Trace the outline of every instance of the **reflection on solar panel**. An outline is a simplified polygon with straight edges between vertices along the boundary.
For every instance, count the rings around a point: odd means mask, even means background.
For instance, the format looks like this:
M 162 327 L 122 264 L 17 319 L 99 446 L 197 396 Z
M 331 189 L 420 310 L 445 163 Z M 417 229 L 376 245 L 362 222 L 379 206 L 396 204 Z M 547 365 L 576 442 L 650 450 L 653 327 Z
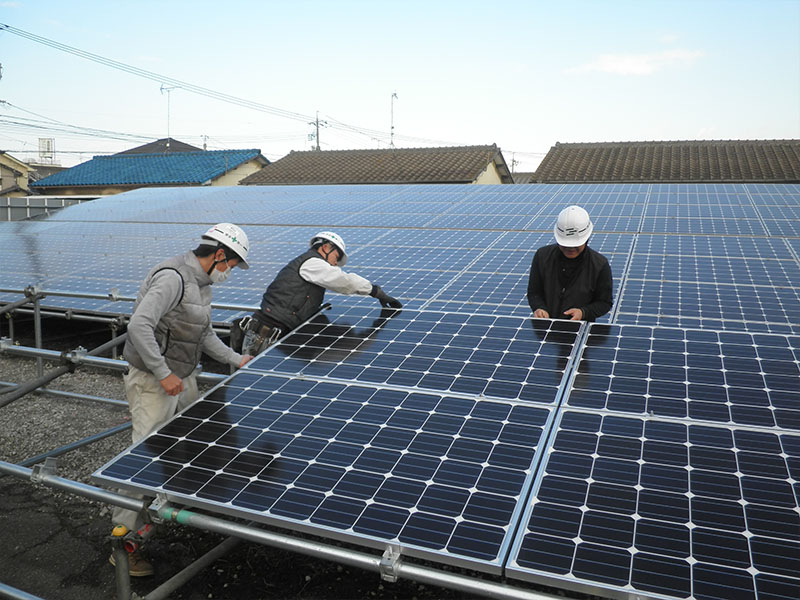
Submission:
M 333 322 L 319 316 L 254 361 L 251 365 L 96 474 L 97 480 L 135 490 L 166 493 L 169 498 L 201 507 L 209 505 L 226 513 L 340 537 L 368 545 L 396 542 L 413 553 L 498 573 L 521 509 L 520 502 L 530 483 L 538 444 L 552 417 L 553 405 L 579 330 L 579 324 L 441 313 L 376 312 L 354 307 Z
M 3 289 L 20 290 L 33 283 L 48 289 L 107 294 L 112 287 L 131 297 L 151 264 L 194 246 L 203 227 L 222 218 L 242 224 L 250 238 L 252 267 L 214 291 L 215 303 L 256 306 L 267 283 L 321 229 L 336 228 L 347 241 L 351 268 L 404 301 L 402 313 L 382 313 L 373 298 L 328 296 L 335 307 L 285 338 L 176 419 L 95 473 L 97 481 L 153 495 L 161 491 L 177 502 L 375 547 L 398 544 L 404 553 L 506 576 L 520 586 L 530 580 L 616 598 L 797 600 L 800 586 L 800 185 L 718 184 L 575 184 L 496 186 L 310 186 L 141 190 L 68 208 L 42 221 L 0 224 L 0 250 L 7 259 Z M 569 203 L 586 207 L 596 226 L 590 245 L 608 257 L 614 274 L 615 309 L 591 327 L 556 321 L 532 321 L 525 294 L 534 249 L 551 242 L 555 216 Z M 50 296 L 42 302 L 50 309 L 127 315 L 130 304 Z M 214 320 L 227 322 L 241 312 L 219 310 Z

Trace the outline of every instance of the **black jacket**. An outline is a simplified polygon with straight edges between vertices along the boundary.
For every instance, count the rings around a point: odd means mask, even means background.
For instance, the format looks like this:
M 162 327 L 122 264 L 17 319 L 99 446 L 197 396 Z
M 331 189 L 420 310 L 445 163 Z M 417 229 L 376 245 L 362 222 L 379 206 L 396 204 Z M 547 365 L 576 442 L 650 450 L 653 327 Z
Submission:
M 546 310 L 552 318 L 566 318 L 563 312 L 571 308 L 581 308 L 585 321 L 593 321 L 610 311 L 613 303 L 613 285 L 611 268 L 605 257 L 587 246 L 578 260 L 582 262 L 567 287 L 563 289 L 559 281 L 559 265 L 562 255 L 556 243 L 540 248 L 535 254 L 531 266 L 527 295 L 530 308 L 534 311 L 540 308 Z

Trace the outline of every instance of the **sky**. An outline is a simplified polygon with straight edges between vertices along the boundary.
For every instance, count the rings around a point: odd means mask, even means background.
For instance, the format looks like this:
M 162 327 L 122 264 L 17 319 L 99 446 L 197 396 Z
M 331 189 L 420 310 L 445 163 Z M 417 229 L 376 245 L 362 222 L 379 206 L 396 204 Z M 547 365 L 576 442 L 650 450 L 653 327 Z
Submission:
M 39 138 L 53 138 L 56 162 L 68 166 L 168 136 L 208 150 L 257 148 L 272 162 L 291 152 L 316 148 L 314 121 L 319 117 L 321 150 L 497 144 L 514 172 L 533 171 L 555 143 L 674 140 L 800 139 L 800 0 L 589 0 L 479 2 L 471 0 L 271 0 L 181 1 L 0 0 L 0 149 L 26 162 L 39 159 Z

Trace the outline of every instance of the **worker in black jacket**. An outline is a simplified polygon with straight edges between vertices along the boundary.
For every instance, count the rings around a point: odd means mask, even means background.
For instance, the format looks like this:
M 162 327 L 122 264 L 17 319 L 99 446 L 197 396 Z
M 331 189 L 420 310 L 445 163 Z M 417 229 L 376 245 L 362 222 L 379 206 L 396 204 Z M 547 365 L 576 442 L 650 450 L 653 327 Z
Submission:
M 588 247 L 587 243 L 593 231 L 593 225 L 586 210 L 578 206 L 570 206 L 561 211 L 554 229 L 556 243 L 538 249 L 532 261 L 528 286 L 527 297 L 534 317 L 594 321 L 611 310 L 613 300 L 612 295 L 613 287 L 611 267 L 603 255 Z

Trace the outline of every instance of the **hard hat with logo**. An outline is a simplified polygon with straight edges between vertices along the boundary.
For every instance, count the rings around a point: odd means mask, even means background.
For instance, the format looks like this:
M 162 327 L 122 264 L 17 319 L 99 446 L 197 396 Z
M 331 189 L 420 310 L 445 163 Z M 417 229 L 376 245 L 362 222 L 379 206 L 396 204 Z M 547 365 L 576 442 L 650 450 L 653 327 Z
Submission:
M 309 247 L 312 247 L 318 244 L 328 242 L 332 243 L 340 252 L 340 257 L 338 261 L 338 266 L 344 266 L 347 261 L 346 247 L 343 239 L 336 233 L 328 231 L 322 231 L 312 237 L 309 243 Z
M 562 210 L 559 215 L 554 230 L 555 239 L 558 244 L 565 247 L 575 247 L 580 246 L 587 242 L 593 231 L 593 225 L 586 210 L 578 206 L 572 205 Z
M 247 236 L 243 230 L 235 224 L 229 223 L 220 223 L 211 227 L 203 234 L 202 238 L 213 240 L 225 246 L 237 254 L 240 260 L 237 266 L 245 270 L 249 268 L 247 261 L 247 257 L 249 252 L 249 241 Z

